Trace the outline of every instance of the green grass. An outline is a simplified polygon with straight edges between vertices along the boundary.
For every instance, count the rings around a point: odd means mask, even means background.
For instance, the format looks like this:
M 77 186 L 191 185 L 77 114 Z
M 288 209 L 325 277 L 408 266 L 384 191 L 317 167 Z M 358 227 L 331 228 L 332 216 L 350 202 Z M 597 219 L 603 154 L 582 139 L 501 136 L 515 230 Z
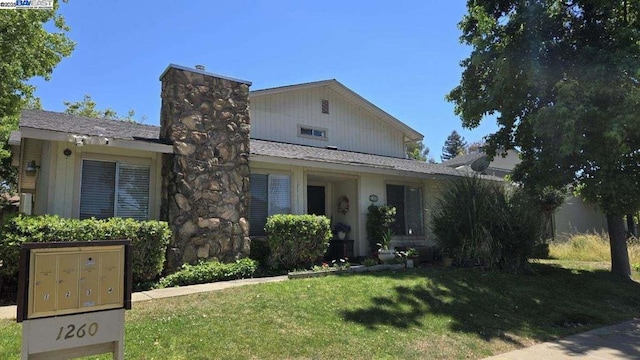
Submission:
M 555 264 L 534 264 L 535 275 L 519 276 L 468 269 L 423 269 L 407 271 L 341 275 L 236 288 L 223 291 L 136 303 L 126 317 L 126 359 L 333 359 L 338 358 L 361 359 L 476 359 L 593 328 L 626 320 L 640 315 L 640 284 L 622 279 L 602 270 L 565 269 Z M 20 347 L 20 325 L 3 319 L 0 323 L 0 359 L 17 359 Z

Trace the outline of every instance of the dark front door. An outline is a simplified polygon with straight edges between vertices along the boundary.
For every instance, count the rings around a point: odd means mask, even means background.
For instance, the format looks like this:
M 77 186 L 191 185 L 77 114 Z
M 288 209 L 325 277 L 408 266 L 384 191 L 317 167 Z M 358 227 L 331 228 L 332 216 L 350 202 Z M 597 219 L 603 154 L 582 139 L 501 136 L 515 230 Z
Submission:
M 322 215 L 326 215 L 325 208 L 325 186 L 307 186 L 307 214 Z

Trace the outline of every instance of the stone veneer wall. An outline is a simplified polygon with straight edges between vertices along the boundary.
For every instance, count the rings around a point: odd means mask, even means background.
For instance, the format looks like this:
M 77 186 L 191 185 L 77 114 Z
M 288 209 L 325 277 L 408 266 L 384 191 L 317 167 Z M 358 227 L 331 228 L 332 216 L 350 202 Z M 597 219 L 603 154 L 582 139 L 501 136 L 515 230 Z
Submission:
M 249 254 L 250 243 L 247 217 L 250 197 L 249 188 L 249 166 L 248 162 L 250 122 L 249 113 L 249 82 L 235 81 L 198 70 L 184 68 L 172 65 L 162 75 L 161 139 L 173 145 L 175 154 L 164 154 L 162 172 L 162 195 L 161 218 L 167 221 L 174 234 L 168 257 L 168 268 L 174 268 L 183 263 L 193 263 L 200 259 L 216 259 L 222 261 L 230 261 Z

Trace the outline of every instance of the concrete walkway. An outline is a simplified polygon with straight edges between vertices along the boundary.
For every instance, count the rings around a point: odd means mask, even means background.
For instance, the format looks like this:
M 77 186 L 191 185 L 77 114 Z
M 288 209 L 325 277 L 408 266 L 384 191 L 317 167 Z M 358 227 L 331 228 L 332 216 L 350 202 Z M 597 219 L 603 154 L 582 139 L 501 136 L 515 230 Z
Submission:
M 636 319 L 615 325 L 597 329 L 558 340 L 539 344 L 533 346 L 487 358 L 484 360 L 527 360 L 552 359 L 556 360 L 571 359 L 640 359 L 640 317 Z
M 583 359 L 640 359 L 640 317 L 636 319 L 619 324 L 598 329 L 575 335 L 559 340 L 540 344 L 487 358 L 493 360 Z M 138 302 L 197 293 L 214 291 L 253 284 L 287 281 L 287 276 L 277 276 L 279 277 L 247 279 L 154 290 L 139 292 L 132 294 L 132 302 Z M 16 306 L 0 307 L 0 319 L 16 319 Z

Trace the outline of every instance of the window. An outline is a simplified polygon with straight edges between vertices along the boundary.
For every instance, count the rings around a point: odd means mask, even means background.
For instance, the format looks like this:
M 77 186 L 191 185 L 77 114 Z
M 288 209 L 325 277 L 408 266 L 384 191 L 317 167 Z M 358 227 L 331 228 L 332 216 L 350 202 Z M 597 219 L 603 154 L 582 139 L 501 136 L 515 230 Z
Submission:
M 268 216 L 275 214 L 291 213 L 290 188 L 290 179 L 288 175 L 270 174 L 250 174 L 250 187 L 251 199 L 249 211 L 250 235 L 265 235 L 264 228 Z
M 138 220 L 149 220 L 149 193 L 150 171 L 149 166 L 133 165 L 116 162 L 84 160 L 82 166 L 80 201 L 80 219 L 94 218 L 101 219 L 116 217 L 132 218 Z
M 327 131 L 326 129 L 316 128 L 305 126 L 300 126 L 299 124 L 299 136 L 312 138 L 317 139 L 327 139 Z
M 391 227 L 395 235 L 424 236 L 424 226 L 422 204 L 422 196 L 420 188 L 397 185 L 386 185 L 387 200 L 387 204 L 396 208 L 396 220 Z

